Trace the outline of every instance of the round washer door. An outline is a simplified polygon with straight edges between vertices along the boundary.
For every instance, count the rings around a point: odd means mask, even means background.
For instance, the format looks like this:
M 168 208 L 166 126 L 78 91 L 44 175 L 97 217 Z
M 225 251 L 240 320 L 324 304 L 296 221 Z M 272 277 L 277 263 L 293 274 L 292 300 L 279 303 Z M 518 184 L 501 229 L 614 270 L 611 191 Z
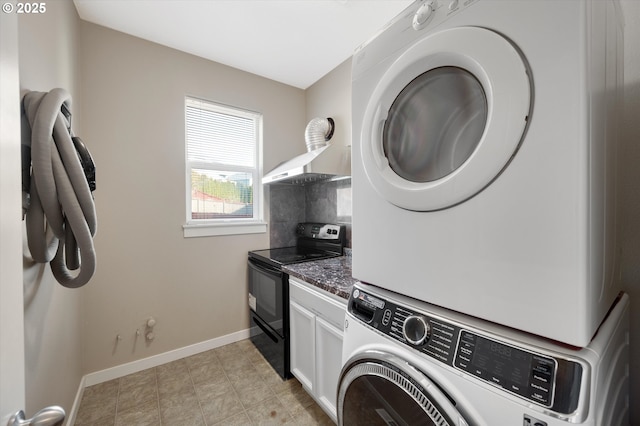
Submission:
M 365 424 L 369 426 L 407 425 L 418 426 L 465 426 L 469 424 L 447 396 L 427 377 L 408 363 L 394 355 L 376 351 L 369 351 L 354 359 L 350 360 L 342 371 L 338 391 L 338 424 L 342 426 Z
M 525 61 L 511 42 L 493 31 L 477 27 L 458 27 L 431 34 L 412 45 L 389 67 L 374 90 L 364 113 L 360 145 L 362 162 L 369 181 L 381 196 L 398 207 L 416 211 L 441 210 L 463 202 L 486 188 L 505 168 L 518 149 L 526 129 L 532 101 L 529 73 Z

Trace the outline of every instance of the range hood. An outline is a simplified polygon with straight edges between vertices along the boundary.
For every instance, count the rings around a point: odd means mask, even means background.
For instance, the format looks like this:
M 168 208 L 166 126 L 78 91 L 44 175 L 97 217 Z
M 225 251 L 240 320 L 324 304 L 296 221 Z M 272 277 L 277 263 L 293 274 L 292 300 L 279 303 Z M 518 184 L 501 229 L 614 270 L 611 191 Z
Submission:
M 338 180 L 350 177 L 350 146 L 346 146 L 333 142 L 329 142 L 334 133 L 334 120 L 330 118 L 313 118 L 306 127 L 305 138 L 308 152 L 297 156 L 280 164 L 263 176 L 262 184 L 288 184 L 301 185 L 326 180 Z

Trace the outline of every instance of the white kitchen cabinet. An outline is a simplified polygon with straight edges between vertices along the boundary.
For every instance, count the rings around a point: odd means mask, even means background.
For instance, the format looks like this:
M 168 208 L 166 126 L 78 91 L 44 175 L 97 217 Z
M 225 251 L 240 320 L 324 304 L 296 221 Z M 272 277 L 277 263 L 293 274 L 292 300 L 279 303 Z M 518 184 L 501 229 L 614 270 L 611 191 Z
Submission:
M 321 405 L 330 411 L 330 415 L 336 420 L 337 387 L 342 365 L 342 352 L 343 330 L 337 328 L 324 320 L 320 317 L 316 317 L 316 385 L 315 394 Z
M 300 383 L 312 393 L 314 389 L 315 361 L 315 314 L 309 311 L 291 299 L 290 304 L 290 368 L 291 372 L 300 382 Z
M 344 299 L 319 289 L 303 281 L 290 277 L 290 326 L 291 372 L 301 383 L 307 391 L 335 422 L 337 418 L 336 407 L 338 381 L 342 363 L 342 353 L 343 327 L 347 303 Z

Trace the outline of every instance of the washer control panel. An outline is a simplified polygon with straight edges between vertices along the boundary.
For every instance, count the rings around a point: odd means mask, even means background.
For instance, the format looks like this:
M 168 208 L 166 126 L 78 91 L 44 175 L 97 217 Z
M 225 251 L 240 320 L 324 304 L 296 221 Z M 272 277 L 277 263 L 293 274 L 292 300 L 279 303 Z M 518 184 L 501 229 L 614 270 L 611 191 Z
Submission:
M 515 347 L 465 330 L 461 330 L 459 337 L 459 342 L 455 357 L 454 366 L 475 376 L 547 407 L 552 406 L 555 378 L 557 367 L 556 360 Z
M 579 363 L 515 345 L 461 323 L 448 320 L 438 315 L 401 304 L 394 300 L 360 288 L 356 283 L 349 299 L 348 312 L 354 317 L 368 326 L 431 359 L 481 380 L 526 400 L 564 414 L 571 414 L 577 407 L 583 368 Z

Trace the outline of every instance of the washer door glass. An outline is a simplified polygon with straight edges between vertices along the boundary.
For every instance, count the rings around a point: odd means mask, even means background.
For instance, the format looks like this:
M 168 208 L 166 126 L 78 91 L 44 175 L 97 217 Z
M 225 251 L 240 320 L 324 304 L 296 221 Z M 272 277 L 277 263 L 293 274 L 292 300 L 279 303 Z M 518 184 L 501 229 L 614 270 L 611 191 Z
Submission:
M 412 182 L 431 182 L 445 177 L 460 167 L 471 155 L 479 144 L 487 122 L 488 110 L 487 98 L 480 82 L 469 72 L 461 68 L 448 66 L 434 69 L 423 73 L 406 86 L 391 106 L 382 134 L 384 152 L 389 161 L 390 167 L 401 177 Z
M 525 134 L 531 108 L 532 88 L 526 63 L 519 51 L 509 40 L 491 30 L 475 27 L 457 27 L 430 34 L 418 40 L 391 62 L 364 103 L 364 111 L 353 111 L 362 114 L 362 127 L 355 132 L 354 147 L 361 154 L 353 159 L 361 162 L 368 181 L 383 198 L 400 208 L 416 211 L 432 211 L 446 209 L 466 201 L 479 193 L 493 182 L 505 169 L 518 150 Z
M 339 388 L 338 401 L 338 416 L 340 425 L 364 424 L 374 426 L 402 425 L 421 426 L 438 426 L 467 424 L 462 415 L 458 412 L 450 399 L 441 392 L 435 384 L 425 376 L 405 363 L 389 362 L 378 360 L 364 360 L 349 367 L 342 376 Z M 405 365 L 404 369 L 400 369 L 398 365 Z

